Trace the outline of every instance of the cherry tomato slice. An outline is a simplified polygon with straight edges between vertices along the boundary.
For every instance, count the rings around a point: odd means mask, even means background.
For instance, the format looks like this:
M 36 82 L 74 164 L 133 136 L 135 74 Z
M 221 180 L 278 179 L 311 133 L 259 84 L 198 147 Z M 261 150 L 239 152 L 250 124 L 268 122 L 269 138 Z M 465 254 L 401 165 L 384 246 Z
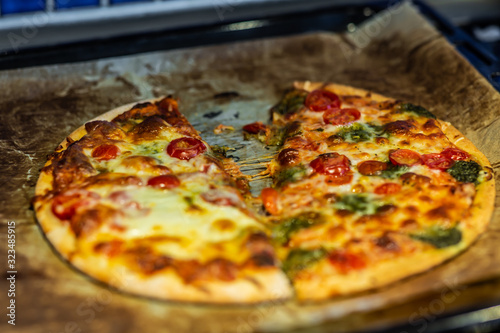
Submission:
M 450 159 L 439 154 L 431 153 L 433 154 L 426 154 L 422 155 L 422 159 L 425 165 L 431 168 L 445 170 L 451 167 L 455 162 L 454 160 Z
M 279 192 L 272 188 L 264 188 L 261 193 L 261 197 L 264 207 L 266 210 L 268 212 L 272 215 L 276 215 L 280 213 L 281 209 L 279 199 Z
M 97 199 L 100 197 L 96 194 L 82 190 L 80 191 L 69 191 L 65 193 L 61 194 L 54 197 L 51 208 L 53 214 L 58 218 L 62 220 L 70 220 L 76 212 L 78 208 L 91 205 L 93 199 Z
M 374 191 L 377 194 L 393 194 L 399 192 L 401 189 L 401 185 L 396 183 L 386 183 L 376 187 Z
M 345 125 L 353 122 L 360 119 L 361 115 L 360 111 L 356 109 L 352 108 L 346 108 L 342 109 L 336 108 L 325 111 L 323 115 L 323 119 L 326 124 L 339 125 Z
M 352 173 L 348 173 L 342 176 L 332 176 L 326 177 L 325 182 L 325 183 L 329 185 L 333 185 L 337 186 L 347 184 L 351 182 L 353 178 L 353 177 Z
M 323 154 L 314 160 L 310 162 L 310 165 L 317 173 L 334 176 L 342 176 L 346 174 L 350 169 L 350 163 L 349 159 L 345 156 L 337 153 L 326 153 L 328 154 Z
M 439 153 L 444 157 L 453 160 L 457 161 L 458 160 L 466 160 L 470 158 L 469 154 L 457 148 L 448 148 Z
M 244 126 L 243 125 L 243 130 L 248 133 L 253 134 L 257 134 L 261 132 L 265 132 L 267 128 L 268 127 L 261 122 L 253 122 L 255 123 L 248 124 Z
M 184 137 L 177 139 L 173 140 L 167 147 L 166 151 L 169 156 L 182 160 L 189 160 L 195 157 L 206 150 L 205 144 L 201 141 L 197 139 L 189 137 Z
M 420 154 L 414 151 L 406 149 L 400 149 L 398 150 L 393 151 L 389 154 L 389 158 L 392 163 L 396 165 L 405 165 L 410 166 L 418 164 L 422 163 L 421 162 L 421 158 Z
M 325 111 L 329 109 L 336 108 L 340 108 L 341 103 L 339 97 L 335 94 L 329 91 L 325 90 L 315 90 L 309 93 L 305 101 L 305 105 L 311 110 L 316 112 L 320 112 Z
M 377 175 L 381 173 L 379 172 L 386 170 L 388 166 L 387 167 L 387 163 L 382 162 L 378 161 L 370 160 L 368 161 L 364 161 L 358 164 L 357 167 L 358 171 L 363 175 L 369 175 L 367 176 Z
M 358 270 L 362 269 L 366 267 L 366 262 L 364 258 L 360 255 L 343 251 L 333 251 L 328 257 L 329 262 L 342 274 L 346 274 L 354 270 Z
M 148 186 L 151 186 L 156 188 L 167 189 L 172 189 L 177 187 L 180 186 L 180 181 L 176 176 L 172 175 L 161 175 L 149 179 L 147 183 Z
M 93 157 L 98 160 L 110 160 L 116 158 L 120 152 L 120 150 L 116 145 L 104 144 L 95 148 L 92 152 L 92 157 Z

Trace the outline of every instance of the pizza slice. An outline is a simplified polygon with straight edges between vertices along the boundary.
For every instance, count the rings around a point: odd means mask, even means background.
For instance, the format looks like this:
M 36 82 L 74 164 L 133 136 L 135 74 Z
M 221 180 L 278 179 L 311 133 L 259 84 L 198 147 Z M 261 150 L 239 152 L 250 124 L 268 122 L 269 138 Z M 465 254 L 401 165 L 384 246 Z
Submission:
M 298 298 L 304 300 L 316 300 L 375 288 L 428 269 L 454 256 L 465 249 L 485 230 L 493 208 L 494 188 L 491 168 L 486 158 L 468 140 L 449 124 L 438 120 L 424 108 L 346 86 L 305 82 L 296 84 L 272 110 L 273 124 L 263 135 L 269 143 L 269 137 L 280 132 L 282 147 L 268 168 L 275 186 L 263 190 L 261 196 L 278 254 L 283 263 L 283 268 L 293 282 Z
M 224 163 L 199 136 L 197 132 L 177 110 L 177 102 L 169 97 L 158 101 L 123 107 L 106 114 L 74 132 L 51 157 L 42 172 L 36 191 L 37 195 L 34 205 L 39 223 L 48 239 L 60 254 L 82 272 L 122 290 L 142 295 L 172 300 L 218 303 L 249 303 L 288 298 L 292 292 L 287 279 L 278 267 L 274 250 L 264 227 L 246 206 L 244 186 L 225 170 Z

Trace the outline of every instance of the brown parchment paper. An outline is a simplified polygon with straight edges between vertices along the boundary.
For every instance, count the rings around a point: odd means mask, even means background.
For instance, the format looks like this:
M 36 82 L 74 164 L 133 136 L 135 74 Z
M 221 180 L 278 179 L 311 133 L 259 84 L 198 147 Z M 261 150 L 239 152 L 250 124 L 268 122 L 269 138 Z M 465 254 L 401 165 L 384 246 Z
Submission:
M 158 301 L 120 293 L 94 282 L 72 269 L 55 254 L 40 232 L 29 204 L 39 172 L 49 154 L 73 130 L 92 118 L 119 105 L 168 94 L 180 96 L 182 110 L 209 143 L 243 146 L 233 155 L 242 162 L 263 153 L 262 146 L 242 140 L 241 126 L 251 121 L 267 119 L 267 110 L 295 80 L 331 81 L 354 86 L 426 106 L 440 118 L 450 122 L 468 136 L 487 156 L 499 175 L 500 96 L 410 4 L 388 9 L 359 27 L 354 32 L 341 35 L 327 32 L 117 58 L 83 63 L 6 71 L 0 74 L 0 147 L 1 151 L 0 234 L 3 273 L 7 271 L 7 221 L 16 221 L 16 326 L 7 325 L 5 314 L 0 324 L 0 331 L 39 332 L 207 332 L 214 333 L 288 330 L 300 327 L 316 332 L 364 330 L 406 323 L 419 330 L 442 314 L 493 302 L 499 299 L 500 257 L 497 252 L 500 224 L 498 203 L 488 231 L 467 251 L 456 258 L 428 272 L 379 290 L 317 304 L 299 305 L 293 301 L 255 306 L 206 306 Z M 0 283 L 0 306 L 6 311 L 8 283 L 4 277 Z M 217 136 L 211 130 L 220 123 L 235 126 L 236 131 Z M 259 172 L 259 167 L 248 165 L 243 168 L 248 173 Z

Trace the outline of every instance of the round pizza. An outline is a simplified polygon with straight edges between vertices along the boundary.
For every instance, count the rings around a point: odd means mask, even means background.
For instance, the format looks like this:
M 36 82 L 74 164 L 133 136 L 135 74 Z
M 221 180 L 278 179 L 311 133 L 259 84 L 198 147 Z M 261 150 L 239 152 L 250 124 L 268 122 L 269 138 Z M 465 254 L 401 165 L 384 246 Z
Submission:
M 429 269 L 453 257 L 469 246 L 487 227 L 494 205 L 493 171 L 484 155 L 451 124 L 439 120 L 425 108 L 343 85 L 305 82 L 297 82 L 270 111 L 272 122 L 267 125 L 259 121 L 242 127 L 246 139 L 257 138 L 264 145 L 279 146 L 276 155 L 267 164 L 267 172 L 274 186 L 263 189 L 259 197 L 250 195 L 248 177 L 240 171 L 237 164 L 206 143 L 178 110 L 177 101 L 170 97 L 115 109 L 87 123 L 69 136 L 50 157 L 39 178 L 34 205 L 38 221 L 48 240 L 65 259 L 81 271 L 120 290 L 163 299 L 212 303 L 251 303 L 296 297 L 299 301 L 315 301 L 376 288 Z

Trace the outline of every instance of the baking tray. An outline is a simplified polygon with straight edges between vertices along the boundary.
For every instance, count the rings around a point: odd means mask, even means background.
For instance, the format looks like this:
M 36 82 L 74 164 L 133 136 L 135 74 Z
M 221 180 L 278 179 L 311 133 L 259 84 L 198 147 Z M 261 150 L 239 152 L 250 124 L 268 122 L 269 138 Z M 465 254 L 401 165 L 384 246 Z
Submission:
M 188 47 L 199 46 L 277 36 L 282 36 L 315 31 L 327 31 L 340 32 L 346 30 L 349 25 L 357 25 L 368 17 L 398 2 L 399 1 L 367 1 L 363 4 L 332 6 L 320 9 L 278 16 L 255 18 L 250 17 L 244 20 L 187 28 L 179 30 L 173 30 L 162 31 L 75 43 L 49 47 L 6 52 L 0 58 L 0 69 L 9 69 L 84 61 L 163 50 L 169 50 Z M 413 1 L 419 10 L 496 89 L 500 92 L 500 60 L 476 40 L 459 28 L 450 23 L 446 18 L 422 1 Z
M 1 63 L 7 68 L 16 68 L 52 64 L 71 63 L 79 61 L 112 57 L 108 63 L 115 65 L 103 69 L 111 73 L 118 73 L 126 67 L 127 59 L 114 57 L 125 54 L 145 53 L 158 50 L 169 50 L 180 49 L 179 53 L 173 52 L 174 58 L 183 54 L 181 50 L 198 45 L 201 39 L 204 45 L 226 43 L 227 47 L 211 47 L 207 50 L 218 56 L 224 57 L 221 51 L 229 51 L 239 54 L 237 48 L 250 49 L 253 44 L 270 48 L 274 44 L 286 44 L 284 36 L 303 34 L 304 37 L 292 37 L 302 47 L 312 47 L 313 51 L 321 51 L 313 46 L 310 41 L 322 41 L 326 46 L 332 37 L 328 34 L 316 34 L 317 31 L 342 31 L 351 23 L 358 25 L 366 19 L 367 15 L 387 7 L 387 3 L 378 2 L 369 7 L 360 6 L 324 9 L 320 11 L 266 19 L 235 22 L 208 27 L 198 27 L 177 32 L 160 33 L 86 44 L 67 45 L 49 49 L 26 50 L 16 55 L 9 55 L 3 58 Z M 402 304 L 395 304 L 390 308 L 381 308 L 370 313 L 354 312 L 342 320 L 335 320 L 325 325 L 304 328 L 302 331 L 320 332 L 374 330 L 401 332 L 411 332 L 422 331 L 425 323 L 425 331 L 468 330 L 472 328 L 487 331 L 496 325 L 500 291 L 497 275 L 492 275 L 491 279 L 470 284 L 464 289 L 454 290 L 464 296 L 459 298 L 444 311 L 438 311 L 422 322 L 418 311 L 437 303 L 436 293 L 429 292 L 410 302 Z M 66 128 L 48 129 L 47 137 L 67 133 L 95 115 L 105 111 L 110 103 L 123 104 L 139 97 L 143 86 L 135 83 L 136 77 L 118 75 L 115 79 L 122 81 L 126 91 L 140 90 L 137 94 L 130 93 L 126 96 L 113 94 L 112 89 L 108 98 L 95 101 L 100 110 L 70 99 L 68 95 L 86 89 L 85 85 L 79 85 L 73 81 L 54 83 L 62 85 L 54 88 L 59 95 L 49 95 L 47 88 L 37 84 L 37 76 L 69 77 L 74 69 L 85 67 L 84 62 L 81 66 L 41 67 L 33 68 L 32 73 L 28 70 L 17 70 L 1 73 L 2 77 L 9 82 L 3 82 L 1 94 L 4 100 L 12 99 L 12 104 L 4 102 L 2 111 L 10 116 L 2 118 L 5 129 L 1 132 L 3 143 L 12 140 L 17 140 L 20 133 L 28 134 L 27 129 L 20 124 L 29 120 L 22 117 L 39 117 L 38 124 L 48 121 L 58 121 L 50 118 L 49 112 L 51 108 L 60 113 L 62 109 L 75 110 L 74 119 L 64 123 Z M 46 141 L 45 137 L 36 136 L 32 138 L 24 138 L 22 142 L 16 143 L 21 151 L 23 161 L 34 159 L 39 166 L 44 158 L 40 156 L 40 151 L 50 152 L 58 140 Z M 67 278 L 75 283 L 75 276 L 64 270 L 64 276 L 48 280 L 38 266 L 27 263 L 24 271 L 34 282 L 33 277 L 40 276 L 44 285 Z M 22 183 L 26 176 L 17 174 L 11 170 L 24 168 L 23 164 L 13 159 L 7 169 L 7 174 L 13 175 L 11 179 L 1 178 L 7 190 L 14 190 L 14 186 Z M 27 221 L 32 220 L 32 216 L 15 205 L 11 205 L 5 200 L 1 219 L 23 218 Z M 344 73 L 344 78 L 349 77 L 352 84 L 375 90 L 379 84 L 373 77 L 357 77 L 355 73 Z M 24 196 L 28 196 L 38 173 L 30 167 L 27 184 L 22 185 L 23 189 L 11 193 L 14 199 L 28 200 Z M 281 86 L 274 86 L 271 94 L 254 99 L 256 109 L 266 110 L 278 92 L 286 87 L 283 82 Z M 16 109 L 16 97 L 9 97 L 11 88 L 13 93 L 20 89 L 17 80 L 25 84 L 26 98 L 22 102 L 27 108 L 31 105 L 36 109 L 29 111 Z M 207 79 L 203 74 L 204 67 L 198 72 L 189 74 L 189 78 L 199 77 L 199 84 L 188 89 L 202 91 Z M 192 110 L 195 113 L 201 113 L 214 107 L 208 99 L 205 105 L 189 105 L 189 98 L 185 98 L 183 105 L 188 108 L 201 108 Z M 442 110 L 438 115 L 457 122 L 461 115 Z M 240 81 L 250 81 L 256 74 L 249 71 L 247 67 L 247 72 L 240 72 Z M 218 100 L 216 103 L 231 111 L 232 102 Z M 94 76 L 96 68 L 86 66 L 90 68 L 80 80 Z M 402 90 L 397 92 L 400 98 L 408 98 L 416 94 Z M 43 246 L 38 239 L 25 238 L 25 246 L 29 246 L 30 242 Z M 96 83 L 98 89 L 106 92 L 108 81 Z M 470 123 L 471 130 L 485 127 L 482 123 Z M 81 288 L 92 288 L 84 278 L 76 277 L 82 281 Z M 258 39 L 280 36 L 278 39 L 260 43 Z M 417 310 L 416 321 L 411 321 L 407 315 Z M 257 42 L 242 43 L 232 45 L 233 41 L 257 40 Z M 30 150 L 34 141 L 38 141 L 38 150 Z M 76 306 L 70 300 L 75 295 L 68 295 L 68 306 Z M 35 96 L 42 96 L 43 100 L 31 103 L 30 99 L 40 98 Z M 487 87 L 481 84 L 477 89 L 487 92 Z M 292 69 L 301 75 L 306 75 L 297 67 Z M 226 68 L 227 75 L 234 75 L 231 68 Z M 420 11 L 425 13 L 425 5 L 419 4 Z M 317 66 L 319 63 L 308 63 L 301 66 Z M 241 63 L 252 60 L 241 56 Z M 399 82 L 388 82 L 386 89 Z M 240 98 L 240 102 L 250 97 L 243 94 Z M 193 52 L 199 56 L 204 53 L 198 49 Z M 10 150 L 7 160 L 16 155 Z M 32 321 L 38 314 L 29 313 Z M 493 62 L 484 66 L 491 70 Z M 30 223 L 19 227 L 31 228 Z M 463 108 L 468 108 L 467 101 L 464 101 Z M 479 55 L 471 61 L 481 60 Z M 440 18 L 429 17 L 434 22 Z M 157 80 L 162 78 L 153 76 L 152 80 Z M 443 289 L 438 288 L 435 292 L 440 293 Z M 375 48 L 372 52 L 383 52 Z M 40 237 L 36 233 L 29 237 Z M 36 327 L 29 330 L 36 333 Z M 482 146 L 487 146 L 487 142 L 482 142 Z M 396 326 L 406 321 L 406 325 Z M 35 305 L 40 301 L 33 300 Z M 283 71 L 291 69 L 283 67 Z M 468 68 L 460 67 L 463 71 Z

